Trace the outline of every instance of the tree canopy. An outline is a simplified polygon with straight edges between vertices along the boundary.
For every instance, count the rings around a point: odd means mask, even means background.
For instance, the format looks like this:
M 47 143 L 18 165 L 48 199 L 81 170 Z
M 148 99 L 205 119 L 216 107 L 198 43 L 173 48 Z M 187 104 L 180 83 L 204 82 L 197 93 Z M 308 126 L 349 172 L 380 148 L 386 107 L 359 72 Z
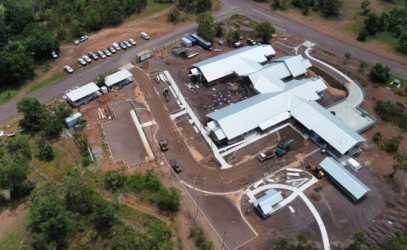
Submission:
M 214 27 L 214 18 L 208 13 L 201 13 L 203 14 L 199 14 L 196 18 L 196 21 L 198 25 L 198 27 L 197 31 L 198 35 L 207 40 L 211 42 L 214 40 L 216 33 L 216 31 Z
M 262 38 L 262 40 L 264 44 L 268 44 L 270 40 L 275 32 L 275 28 L 269 23 L 267 22 L 263 22 L 258 24 L 257 23 L 256 29 L 257 35 Z

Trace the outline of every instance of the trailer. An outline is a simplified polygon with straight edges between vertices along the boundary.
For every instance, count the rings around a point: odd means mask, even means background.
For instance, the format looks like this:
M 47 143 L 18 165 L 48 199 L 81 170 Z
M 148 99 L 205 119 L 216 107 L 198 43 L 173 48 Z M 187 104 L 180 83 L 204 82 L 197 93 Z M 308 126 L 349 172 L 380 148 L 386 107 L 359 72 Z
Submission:
M 152 57 L 153 56 L 151 51 L 147 49 L 143 50 L 136 54 L 136 58 L 137 62 L 142 62 Z
M 261 163 L 262 162 L 275 157 L 275 153 L 274 150 L 269 150 L 264 152 L 263 152 L 259 154 L 258 159 Z
M 208 50 L 212 50 L 212 43 L 211 43 L 198 35 L 195 33 L 191 34 L 191 35 L 194 39 L 195 37 L 196 43 L 196 44 L 200 46 L 204 49 Z
M 192 41 L 185 37 L 184 36 L 181 40 L 181 44 L 186 47 L 189 48 L 193 46 Z
M 192 45 L 192 46 L 196 45 L 196 39 L 190 34 L 189 34 L 184 37 L 191 41 Z

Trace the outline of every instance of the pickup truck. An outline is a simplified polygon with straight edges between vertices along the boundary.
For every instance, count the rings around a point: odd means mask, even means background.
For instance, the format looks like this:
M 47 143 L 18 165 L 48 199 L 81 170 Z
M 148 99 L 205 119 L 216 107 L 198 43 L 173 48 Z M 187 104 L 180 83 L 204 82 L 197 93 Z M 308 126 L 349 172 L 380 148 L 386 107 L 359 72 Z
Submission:
M 264 161 L 275 157 L 275 153 L 274 150 L 270 150 L 263 152 L 259 154 L 258 159 L 261 163 L 262 162 Z

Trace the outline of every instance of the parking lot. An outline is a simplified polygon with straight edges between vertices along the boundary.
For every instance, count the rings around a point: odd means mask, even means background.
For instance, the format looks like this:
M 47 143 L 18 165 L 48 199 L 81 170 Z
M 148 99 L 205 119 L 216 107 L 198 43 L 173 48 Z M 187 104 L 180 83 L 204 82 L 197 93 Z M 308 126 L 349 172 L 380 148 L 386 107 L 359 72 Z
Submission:
M 140 136 L 129 112 L 134 108 L 128 100 L 123 102 L 119 102 L 111 105 L 115 119 L 102 125 L 104 131 L 108 142 L 112 160 L 113 162 L 124 161 L 127 166 L 132 166 L 137 165 L 145 161 L 147 156 L 147 153 L 144 147 Z

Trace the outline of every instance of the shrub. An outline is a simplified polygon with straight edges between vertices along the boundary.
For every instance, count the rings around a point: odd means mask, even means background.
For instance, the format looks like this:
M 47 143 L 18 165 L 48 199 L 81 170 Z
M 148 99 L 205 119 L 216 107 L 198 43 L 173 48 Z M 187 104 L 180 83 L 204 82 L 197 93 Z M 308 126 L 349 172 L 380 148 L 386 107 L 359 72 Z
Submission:
M 383 84 L 387 84 L 386 83 L 390 78 L 390 68 L 379 63 L 377 63 L 370 71 L 369 76 L 372 81 L 375 82 Z
M 213 248 L 213 243 L 210 241 L 206 240 L 202 229 L 197 227 L 192 227 L 194 228 L 190 228 L 190 231 L 189 238 L 193 238 L 196 246 L 198 250 L 212 250 Z

